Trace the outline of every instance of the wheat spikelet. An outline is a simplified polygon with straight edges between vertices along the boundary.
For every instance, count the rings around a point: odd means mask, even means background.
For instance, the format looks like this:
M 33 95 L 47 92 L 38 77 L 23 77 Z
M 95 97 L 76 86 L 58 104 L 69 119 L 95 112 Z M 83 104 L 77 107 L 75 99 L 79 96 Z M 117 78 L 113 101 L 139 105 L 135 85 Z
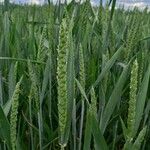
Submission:
M 91 4 L 89 0 L 86 0 L 84 4 L 83 3 L 83 8 L 80 20 L 81 24 L 81 30 L 83 35 L 84 35 L 87 28 L 88 23 L 89 19 L 91 16 L 92 9 Z
M 40 62 L 44 61 L 45 58 L 47 54 L 48 49 L 47 51 L 47 46 L 46 48 L 44 44 L 45 40 L 46 38 L 47 40 L 47 28 L 48 27 L 44 26 L 41 37 L 39 46 L 37 56 L 37 61 L 41 61 Z
M 57 78 L 58 88 L 57 86 L 58 94 L 58 107 L 59 123 L 60 135 L 63 136 L 65 128 L 67 117 L 67 59 L 68 41 L 68 30 L 66 18 L 63 18 L 60 28 L 59 35 L 59 43 L 58 47 L 57 66 Z
M 132 136 L 133 128 L 134 130 L 135 120 L 135 115 L 136 103 L 137 89 L 138 79 L 137 81 L 138 75 L 138 66 L 137 59 L 136 59 L 133 64 L 131 71 L 130 86 L 130 97 L 129 101 L 128 116 L 127 124 L 128 130 L 128 137 L 131 137 Z
M 29 60 L 28 63 L 29 76 L 32 83 L 31 82 L 30 96 L 32 95 L 34 98 L 37 112 L 38 110 L 39 112 L 39 106 L 40 108 L 39 103 L 39 96 L 38 92 L 39 94 L 38 82 L 37 78 L 31 63 L 30 62 Z
M 96 118 L 97 114 L 97 105 L 96 107 L 97 103 L 95 92 L 93 87 L 92 86 L 91 93 L 91 112 Z
M 108 3 L 106 4 L 105 13 L 102 17 L 102 23 L 103 23 L 102 27 L 103 27 L 102 34 L 103 38 L 102 36 L 103 43 L 105 39 L 104 38 L 104 37 L 107 31 L 107 28 L 109 20 L 109 16 L 110 12 L 109 11 L 109 7 Z
M 33 99 L 32 98 L 34 97 L 34 93 L 33 86 L 31 83 L 30 91 L 28 97 L 29 101 Z
M 142 81 L 142 79 L 144 68 L 144 58 L 145 60 L 144 52 L 140 52 L 142 53 L 140 54 L 138 62 L 139 66 L 139 71 L 138 80 L 139 78 L 138 82 L 140 83 L 138 83 L 139 87 Z
M 131 25 L 131 29 L 129 31 L 128 38 L 127 36 L 126 49 L 126 54 L 125 55 L 126 61 L 128 61 L 132 55 L 134 47 L 135 47 L 138 36 L 137 37 L 139 26 L 139 20 L 138 20 L 136 15 L 133 19 L 133 21 Z
M 18 62 L 16 62 L 14 66 L 13 64 L 11 67 L 11 72 L 9 72 L 9 81 L 11 81 L 10 85 L 9 86 L 9 99 L 11 99 L 13 93 L 15 88 L 17 76 L 17 74 Z M 12 69 L 13 69 L 13 70 L 12 71 Z
M 80 78 L 80 83 L 85 90 L 85 70 L 84 59 L 82 46 L 80 43 L 79 52 L 79 62 L 80 70 L 79 74 Z
M 10 119 L 10 132 L 11 136 L 10 134 L 11 140 L 12 150 L 16 150 L 16 142 L 17 128 L 16 130 L 17 126 L 17 116 L 18 112 L 19 100 L 20 87 L 21 83 L 23 77 L 22 76 L 19 82 L 18 82 L 15 88 L 15 90 L 12 97 L 12 105 Z
M 17 75 L 18 63 L 19 62 L 16 62 L 14 68 L 14 74 L 15 80 L 16 82 Z
M 103 7 L 101 3 L 98 10 L 98 31 L 100 35 L 102 35 L 103 25 L 103 18 L 102 20 L 103 16 Z

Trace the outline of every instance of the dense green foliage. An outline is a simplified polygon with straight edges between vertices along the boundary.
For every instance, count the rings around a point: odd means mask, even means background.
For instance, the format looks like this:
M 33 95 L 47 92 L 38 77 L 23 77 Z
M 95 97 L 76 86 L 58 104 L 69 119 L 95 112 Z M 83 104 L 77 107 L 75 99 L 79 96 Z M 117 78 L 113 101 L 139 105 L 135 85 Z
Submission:
M 60 150 L 91 150 L 108 150 L 118 150 L 122 149 L 127 150 L 145 150 L 150 148 L 149 139 L 150 141 L 150 120 L 149 116 L 150 108 L 149 81 L 150 73 L 150 63 L 149 59 L 150 53 L 150 14 L 147 9 L 140 11 L 136 8 L 133 10 L 115 9 L 115 0 L 111 1 L 112 5 L 108 3 L 106 6 L 92 7 L 89 0 L 84 3 L 78 4 L 73 1 L 68 5 L 64 4 L 39 6 L 27 6 L 8 5 L 6 10 L 5 6 L 0 6 L 0 106 L 0 150 Z

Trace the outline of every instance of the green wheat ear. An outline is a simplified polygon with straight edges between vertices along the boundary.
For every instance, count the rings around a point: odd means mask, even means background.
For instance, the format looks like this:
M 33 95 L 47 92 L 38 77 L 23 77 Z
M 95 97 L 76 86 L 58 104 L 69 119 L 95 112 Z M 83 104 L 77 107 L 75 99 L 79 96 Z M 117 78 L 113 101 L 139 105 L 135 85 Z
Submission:
M 84 62 L 83 49 L 81 44 L 80 43 L 79 52 L 79 60 L 80 70 L 79 75 L 80 73 L 80 83 L 85 90 L 85 67 Z
M 146 53 L 142 52 L 140 53 L 138 59 L 139 57 L 138 61 L 139 67 L 139 73 L 138 77 L 139 81 L 138 79 L 138 84 L 140 87 L 142 80 L 142 78 L 144 70 L 144 64 L 145 58 L 145 54 Z
M 22 76 L 19 82 L 18 82 L 15 88 L 12 98 L 12 105 L 10 119 L 10 134 L 11 140 L 12 150 L 16 150 L 16 144 L 17 128 L 17 118 L 18 110 L 19 102 L 20 86 L 23 78 Z
M 100 36 L 102 35 L 103 27 L 103 18 L 102 20 L 103 16 L 103 8 L 102 1 L 101 3 L 98 10 L 98 29 Z
M 79 48 L 79 69 L 80 67 L 79 73 L 79 77 L 81 85 L 85 91 L 85 71 L 84 58 L 82 45 L 80 43 Z M 79 139 L 80 139 L 79 142 L 79 147 L 78 149 L 80 150 L 81 149 L 82 139 L 83 128 L 84 120 L 85 106 L 84 102 L 84 98 L 81 94 L 81 113 L 80 124 Z
M 39 104 L 40 106 L 39 101 L 39 88 L 37 87 L 39 87 L 37 83 L 38 83 L 37 77 L 32 65 L 30 61 L 28 61 L 28 65 L 29 75 L 31 82 L 30 97 L 30 98 L 34 98 L 36 109 L 38 112 L 39 110 L 39 106 L 40 108 Z
M 97 104 L 96 95 L 93 87 L 92 86 L 91 93 L 91 106 L 90 104 L 91 108 L 91 112 L 96 118 L 97 114 Z
M 15 80 L 16 82 L 17 74 L 18 64 L 18 60 L 15 64 L 14 69 L 14 74 Z
M 134 51 L 133 51 L 136 45 L 138 39 L 138 35 L 137 37 L 140 23 L 138 19 L 138 16 L 133 16 L 132 24 L 131 25 L 131 29 L 129 31 L 126 43 L 126 49 L 125 58 L 127 63 L 130 59 Z
M 128 137 L 130 138 L 132 137 L 132 133 L 134 128 L 135 122 L 135 118 L 136 102 L 137 93 L 138 77 L 138 64 L 137 59 L 136 59 L 133 64 L 131 71 L 130 86 L 130 97 L 129 101 L 128 116 L 127 122 L 128 132 Z
M 92 12 L 92 8 L 91 5 L 90 0 L 86 0 L 83 4 L 82 7 L 83 5 L 81 16 L 80 20 L 81 18 L 80 22 L 81 24 L 80 28 L 81 27 L 82 34 L 85 34 L 85 32 L 88 26 L 88 22 L 89 20 L 88 19 L 92 16 L 90 15 L 94 12 Z
M 63 135 L 64 135 L 65 129 L 67 118 L 67 60 L 68 42 L 68 29 L 67 22 L 66 18 L 63 18 L 60 26 L 59 37 L 59 43 L 57 51 L 58 51 L 57 62 L 57 78 L 58 88 L 57 86 L 58 94 L 58 107 L 59 123 L 59 127 L 61 139 L 62 139 Z
M 47 28 L 48 27 L 44 26 L 40 40 L 38 51 L 37 56 L 37 61 L 39 61 L 43 62 L 46 57 L 48 50 L 48 48 L 44 45 L 45 41 L 47 38 L 48 37 L 47 32 Z

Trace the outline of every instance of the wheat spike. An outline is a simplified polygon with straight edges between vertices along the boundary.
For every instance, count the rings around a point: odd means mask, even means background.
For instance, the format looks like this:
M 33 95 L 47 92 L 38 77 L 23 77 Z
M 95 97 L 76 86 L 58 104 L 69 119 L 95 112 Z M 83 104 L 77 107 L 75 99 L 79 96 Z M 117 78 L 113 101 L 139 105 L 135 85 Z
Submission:
M 44 44 L 45 40 L 46 38 L 47 40 L 47 28 L 48 27 L 44 26 L 41 37 L 39 46 L 37 56 L 37 61 L 42 61 L 40 62 L 44 61 L 44 60 L 46 56 L 48 51 L 47 46 L 46 48 Z
M 79 60 L 80 70 L 79 75 L 80 73 L 80 83 L 85 90 L 85 70 L 84 59 L 82 46 L 80 43 L 79 52 Z
M 103 18 L 102 20 L 103 16 L 103 9 L 102 2 L 99 3 L 101 3 L 98 10 L 98 29 L 100 36 L 102 35 L 103 25 Z
M 58 107 L 59 123 L 60 135 L 63 136 L 65 129 L 66 122 L 67 118 L 67 59 L 68 41 L 68 35 L 67 22 L 66 18 L 63 18 L 62 22 L 60 26 L 59 37 L 59 43 L 57 51 L 58 51 L 57 62 L 57 78 L 58 88 L 57 86 L 58 94 Z
M 127 63 L 128 61 L 132 55 L 134 47 L 135 47 L 138 36 L 137 37 L 139 26 L 139 20 L 136 18 L 139 16 L 135 16 L 133 19 L 133 21 L 131 25 L 131 29 L 129 31 L 128 38 L 127 36 L 126 49 L 126 54 L 125 55 Z
M 142 79 L 144 68 L 144 63 L 145 59 L 144 52 L 143 52 L 138 56 L 140 57 L 138 61 L 139 63 L 138 62 L 139 66 L 139 74 L 138 79 L 139 77 L 138 83 L 139 81 L 139 87 L 141 85 Z
M 31 95 L 34 97 L 36 108 L 37 111 L 39 111 L 39 106 L 40 108 L 39 103 L 39 93 L 38 95 L 39 91 L 39 87 L 38 89 L 39 85 L 38 87 L 38 81 L 35 73 L 31 63 L 30 62 L 29 60 L 28 63 L 29 76 L 32 83 L 31 85 L 30 94 Z
M 11 136 L 10 134 L 11 140 L 12 150 L 16 150 L 16 143 L 17 129 L 16 130 L 17 126 L 17 118 L 18 110 L 19 102 L 20 86 L 23 78 L 22 76 L 19 82 L 18 82 L 15 88 L 15 90 L 12 97 L 12 105 L 10 119 L 10 132 Z
M 132 132 L 134 128 L 135 122 L 135 117 L 136 101 L 137 91 L 138 79 L 137 81 L 138 75 L 138 66 L 137 59 L 136 59 L 133 64 L 131 71 L 130 86 L 130 97 L 129 101 L 128 116 L 127 124 L 128 130 L 128 137 L 132 137 Z
M 97 114 L 97 106 L 96 95 L 93 87 L 92 86 L 91 93 L 91 112 L 96 118 Z

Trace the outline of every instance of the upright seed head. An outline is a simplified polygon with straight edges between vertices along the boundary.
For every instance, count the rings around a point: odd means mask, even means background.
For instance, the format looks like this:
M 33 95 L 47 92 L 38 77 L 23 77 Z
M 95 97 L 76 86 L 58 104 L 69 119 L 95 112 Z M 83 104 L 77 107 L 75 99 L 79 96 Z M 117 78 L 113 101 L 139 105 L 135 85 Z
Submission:
M 57 86 L 58 94 L 58 108 L 59 122 L 59 126 L 61 138 L 64 135 L 66 122 L 67 118 L 67 60 L 68 42 L 68 32 L 67 25 L 67 21 L 64 17 L 60 26 L 59 37 L 59 43 L 57 51 L 58 51 L 57 62 L 57 78 L 58 88 Z
M 131 71 L 130 86 L 130 97 L 129 101 L 128 116 L 127 122 L 128 132 L 128 137 L 132 137 L 132 133 L 134 128 L 135 123 L 135 119 L 136 103 L 137 90 L 138 80 L 138 66 L 137 59 L 136 59 L 133 64 Z
M 29 75 L 31 82 L 30 97 L 31 95 L 31 91 L 32 93 L 32 95 L 34 99 L 36 107 L 36 110 L 39 111 L 40 106 L 39 102 L 40 104 L 39 99 L 39 87 L 37 78 L 36 73 L 35 73 L 32 65 L 30 61 L 28 61 L 28 65 Z
M 138 21 L 137 16 L 134 16 L 133 21 L 132 19 L 131 29 L 129 30 L 126 44 L 126 49 L 125 58 L 127 62 L 128 62 L 128 61 L 131 57 L 135 46 L 137 41 L 138 35 L 137 37 L 139 26 L 139 19 Z
M 79 71 L 80 77 L 80 82 L 83 88 L 85 89 L 85 71 L 84 58 L 82 46 L 80 43 L 79 52 L 79 59 L 80 73 Z
M 16 150 L 16 144 L 17 128 L 17 116 L 18 112 L 19 100 L 20 87 L 21 83 L 23 77 L 22 76 L 19 82 L 18 82 L 15 88 L 15 90 L 12 97 L 12 105 L 10 119 L 10 134 L 11 140 L 12 150 Z
M 90 104 L 91 108 L 91 112 L 96 118 L 97 112 L 97 104 L 96 95 L 93 87 L 92 86 L 91 93 L 91 106 Z
M 37 56 L 37 61 L 42 61 L 40 62 L 44 61 L 45 57 L 46 57 L 48 49 L 47 51 L 47 46 L 46 48 L 44 44 L 45 40 L 46 38 L 47 40 L 47 29 L 46 25 L 43 29 L 42 34 L 40 40 L 38 51 Z

